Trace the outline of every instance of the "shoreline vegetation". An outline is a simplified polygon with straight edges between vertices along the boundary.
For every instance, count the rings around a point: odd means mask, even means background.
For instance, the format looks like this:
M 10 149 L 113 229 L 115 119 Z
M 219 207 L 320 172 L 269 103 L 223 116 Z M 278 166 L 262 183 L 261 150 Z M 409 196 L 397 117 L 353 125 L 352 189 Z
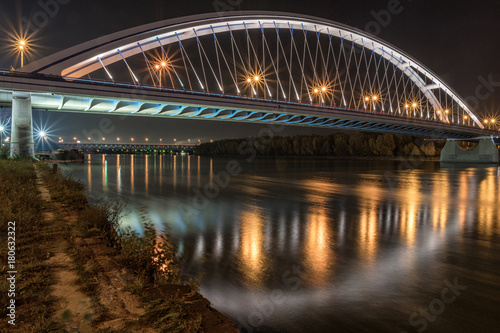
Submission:
M 351 134 L 338 133 L 327 136 L 312 135 L 280 136 L 255 137 L 235 139 L 228 139 L 211 142 L 203 143 L 195 147 L 195 155 L 206 156 L 235 157 L 233 156 L 249 157 L 308 158 L 364 159 L 368 160 L 377 159 L 394 159 L 418 156 L 425 159 L 434 159 L 439 157 L 446 140 L 430 140 L 417 136 L 383 133 L 356 132 Z
M 121 214 L 121 205 L 116 203 L 88 203 L 83 184 L 59 172 L 54 174 L 46 163 L 40 162 L 35 164 L 30 160 L 0 160 L 0 213 L 2 217 L 0 235 L 2 250 L 2 276 L 7 276 L 7 225 L 9 221 L 16 221 L 16 245 L 15 326 L 9 324 L 5 306 L 4 318 L 0 323 L 0 331 L 19 332 L 136 332 L 237 332 L 234 324 L 211 306 L 209 301 L 199 294 L 197 281 L 191 280 L 181 284 L 179 265 L 171 239 L 151 225 L 146 225 L 143 235 L 130 230 L 120 230 L 118 225 Z M 10 285 L 5 278 L 0 282 L 1 304 L 10 303 L 8 296 Z

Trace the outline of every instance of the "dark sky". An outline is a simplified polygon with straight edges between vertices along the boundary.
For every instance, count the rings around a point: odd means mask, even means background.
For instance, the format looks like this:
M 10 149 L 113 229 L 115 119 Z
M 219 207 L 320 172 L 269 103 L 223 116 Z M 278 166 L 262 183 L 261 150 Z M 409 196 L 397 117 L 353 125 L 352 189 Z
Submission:
M 264 1 L 260 0 L 216 0 L 220 3 L 235 4 L 234 10 L 268 10 L 301 13 L 325 18 L 354 26 L 365 30 L 370 22 L 375 21 L 374 13 L 387 9 L 390 3 L 397 1 L 403 9 L 397 14 L 393 14 L 387 26 L 381 26 L 378 36 L 405 51 L 420 61 L 453 87 L 463 97 L 474 96 L 477 88 L 481 83 L 480 77 L 499 83 L 489 97 L 481 101 L 478 112 L 485 113 L 495 113 L 499 111 L 500 89 L 500 1 L 402 0 L 363 1 L 353 0 Z M 39 32 L 37 37 L 38 53 L 32 60 L 109 33 L 151 22 L 176 17 L 216 11 L 216 1 L 210 0 L 171 1 L 167 0 L 136 1 L 116 0 L 59 0 L 58 9 Z M 112 119 L 116 127 L 110 137 L 156 137 L 201 140 L 229 137 L 256 136 L 263 125 L 250 125 L 222 122 L 162 119 L 141 117 L 129 117 L 125 119 Z M 42 3 L 51 3 L 56 0 L 25 1 L 1 0 L 0 9 L 1 40 L 0 67 L 8 68 L 19 60 L 7 51 L 10 42 L 7 32 L 18 29 L 23 17 L 29 20 L 38 12 L 44 10 Z M 54 135 L 66 137 L 82 136 L 82 129 L 98 128 L 101 116 L 50 112 L 34 112 L 35 125 L 51 126 Z M 329 134 L 327 130 L 309 129 L 290 127 L 280 134 L 290 135 L 299 132 Z

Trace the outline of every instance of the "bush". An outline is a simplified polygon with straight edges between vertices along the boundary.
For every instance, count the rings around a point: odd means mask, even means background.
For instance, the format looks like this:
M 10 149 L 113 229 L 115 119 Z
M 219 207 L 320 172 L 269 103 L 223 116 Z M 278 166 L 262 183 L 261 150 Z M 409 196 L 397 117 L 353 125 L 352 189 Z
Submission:
M 118 258 L 122 264 L 128 267 L 137 274 L 146 278 L 149 282 L 153 282 L 157 284 L 179 282 L 180 277 L 175 250 L 170 241 L 169 236 L 163 233 L 159 234 L 151 224 L 146 224 L 144 234 L 142 237 L 136 232 L 128 229 L 120 233 L 119 239 L 121 252 Z
M 7 147 L 1 147 L 0 150 L 0 159 L 8 159 L 10 156 L 10 149 Z
M 86 205 L 78 216 L 77 227 L 80 233 L 85 237 L 102 236 L 108 246 L 118 248 L 119 242 L 117 230 L 119 226 L 119 221 L 122 214 L 122 204 L 118 203 L 99 203 L 101 204 Z

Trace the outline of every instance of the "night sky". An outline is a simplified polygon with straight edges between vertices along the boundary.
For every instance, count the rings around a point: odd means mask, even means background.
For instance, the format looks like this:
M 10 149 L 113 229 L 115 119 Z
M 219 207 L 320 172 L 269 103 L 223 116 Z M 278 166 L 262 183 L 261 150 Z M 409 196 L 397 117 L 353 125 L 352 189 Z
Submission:
M 379 25 L 378 36 L 408 53 L 424 64 L 450 85 L 463 97 L 474 96 L 483 77 L 486 81 L 491 76 L 493 82 L 499 82 L 488 98 L 482 100 L 477 111 L 484 114 L 500 113 L 500 44 L 499 40 L 500 24 L 500 1 L 495 1 L 407 0 L 367 1 L 345 0 L 341 1 L 310 0 L 306 1 L 218 0 L 221 3 L 235 3 L 234 10 L 267 10 L 306 14 L 344 23 L 368 31 L 376 20 L 373 13 L 387 9 L 390 3 L 399 2 L 402 9 L 399 14 L 393 14 L 388 24 Z M 37 52 L 25 62 L 43 57 L 77 44 L 111 33 L 146 23 L 177 17 L 216 11 L 216 3 L 211 0 L 168 1 L 84 0 L 59 0 L 59 8 L 36 35 Z M 112 137 L 149 137 L 176 138 L 180 141 L 189 138 L 193 141 L 246 136 L 256 136 L 263 125 L 257 125 L 202 121 L 164 119 L 141 117 L 128 117 L 112 120 L 116 127 Z M 19 67 L 19 59 L 9 51 L 11 41 L 9 34 L 14 30 L 19 31 L 22 19 L 31 20 L 36 13 L 43 10 L 42 4 L 56 0 L 24 1 L 1 0 L 0 9 L 1 39 L 0 68 Z M 34 112 L 35 126 L 51 127 L 52 134 L 65 137 L 82 136 L 82 128 L 92 129 L 97 127 L 102 116 L 51 112 Z M 307 128 L 289 127 L 282 134 L 310 133 L 327 134 L 333 131 Z M 8 117 L 7 113 L 3 111 L 2 118 Z

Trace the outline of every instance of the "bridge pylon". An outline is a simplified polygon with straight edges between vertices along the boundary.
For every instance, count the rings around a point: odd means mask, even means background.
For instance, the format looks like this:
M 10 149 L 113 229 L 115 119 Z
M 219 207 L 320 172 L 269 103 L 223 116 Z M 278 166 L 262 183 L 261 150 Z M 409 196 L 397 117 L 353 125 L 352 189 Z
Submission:
M 494 137 L 480 137 L 475 139 L 469 140 L 477 142 L 477 145 L 471 149 L 467 147 L 461 147 L 459 143 L 465 140 L 447 139 L 446 143 L 441 152 L 440 161 L 447 163 L 499 163 L 499 150 L 493 138 Z
M 11 149 L 10 153 L 11 157 L 17 155 L 24 157 L 34 157 L 33 123 L 32 118 L 31 93 L 27 92 L 22 92 L 14 91 L 12 94 L 12 111 L 11 134 Z

